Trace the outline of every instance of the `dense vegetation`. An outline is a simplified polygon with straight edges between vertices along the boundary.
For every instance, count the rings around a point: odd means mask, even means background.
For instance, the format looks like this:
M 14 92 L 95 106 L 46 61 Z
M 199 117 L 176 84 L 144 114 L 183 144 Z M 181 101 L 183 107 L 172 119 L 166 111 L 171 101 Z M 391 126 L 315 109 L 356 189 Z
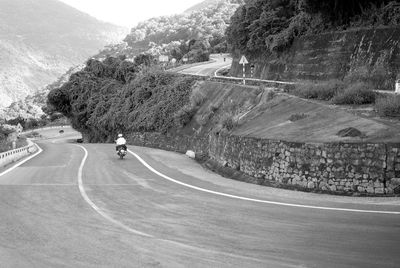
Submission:
M 230 18 L 243 0 L 219 0 L 217 1 L 206 1 L 201 5 L 189 11 L 179 15 L 158 17 L 150 19 L 140 23 L 131 29 L 131 33 L 125 38 L 126 44 L 120 44 L 112 46 L 108 46 L 100 55 L 109 55 L 114 56 L 124 54 L 130 58 L 141 52 L 145 52 L 154 56 L 163 55 L 167 55 L 170 59 L 174 58 L 178 61 L 185 57 L 188 62 L 196 62 L 208 60 L 209 53 L 219 53 L 227 51 L 227 47 L 225 35 L 225 31 L 230 21 Z
M 110 57 L 102 62 L 97 60 L 89 60 L 83 70 L 73 74 L 67 82 L 59 88 L 53 89 L 48 96 L 48 101 L 50 105 L 70 119 L 73 127 L 81 132 L 92 141 L 103 141 L 112 140 L 118 132 L 147 131 L 165 132 L 177 122 L 176 118 L 182 117 L 182 112 L 178 112 L 189 102 L 189 95 L 195 79 L 175 74 L 163 72 L 154 67 L 148 55 L 143 55 L 136 58 L 135 62 L 126 61 L 121 58 Z
M 227 40 L 234 52 L 237 51 L 256 57 L 267 53 L 284 51 L 293 41 L 296 37 L 307 34 L 324 32 L 330 30 L 342 30 L 354 27 L 372 27 L 384 25 L 400 25 L 400 7 L 399 0 L 394 1 L 386 0 L 272 0 L 268 1 L 262 0 L 245 0 L 245 4 L 239 7 L 231 18 L 231 23 L 226 32 L 227 36 Z

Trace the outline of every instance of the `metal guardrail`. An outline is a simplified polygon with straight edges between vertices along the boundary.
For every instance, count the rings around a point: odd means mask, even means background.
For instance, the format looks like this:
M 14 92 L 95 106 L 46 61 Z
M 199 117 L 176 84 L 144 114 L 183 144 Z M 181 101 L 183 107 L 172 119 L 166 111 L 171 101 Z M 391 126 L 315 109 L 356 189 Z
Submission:
M 37 151 L 38 149 L 37 145 L 28 139 L 28 145 L 20 148 L 15 149 L 0 153 L 0 167 L 3 167 L 24 157 L 33 153 Z
M 19 160 L 22 158 L 38 151 L 38 146 L 29 139 L 27 139 L 28 145 L 20 148 L 15 149 L 0 153 L 0 168 Z M 23 132 L 20 133 L 22 134 L 28 134 L 38 130 L 45 130 L 57 128 L 71 128 L 71 126 L 67 125 L 65 126 L 53 126 L 35 129 L 28 130 Z
M 57 128 L 71 128 L 71 126 L 69 125 L 65 125 L 63 126 L 54 126 L 39 128 L 35 129 L 31 129 L 21 132 L 21 134 L 27 134 L 37 131 L 41 130 L 45 130 Z

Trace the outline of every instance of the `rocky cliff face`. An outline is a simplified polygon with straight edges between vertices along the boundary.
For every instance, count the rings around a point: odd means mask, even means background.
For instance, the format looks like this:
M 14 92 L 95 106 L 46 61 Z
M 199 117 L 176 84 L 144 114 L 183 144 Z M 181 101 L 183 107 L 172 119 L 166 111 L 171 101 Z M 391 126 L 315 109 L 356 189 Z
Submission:
M 334 32 L 316 35 L 305 36 L 294 41 L 290 49 L 279 55 L 271 55 L 263 59 L 250 59 L 250 63 L 246 69 L 247 75 L 250 75 L 250 65 L 254 63 L 254 76 L 258 78 L 280 80 L 315 80 L 342 79 L 346 77 L 352 79 L 370 81 L 374 84 L 377 89 L 393 90 L 396 77 L 400 72 L 400 27 L 389 27 L 385 28 L 352 30 L 339 32 Z M 233 73 L 238 76 L 242 76 L 242 66 L 237 63 L 241 57 L 237 56 L 232 66 Z

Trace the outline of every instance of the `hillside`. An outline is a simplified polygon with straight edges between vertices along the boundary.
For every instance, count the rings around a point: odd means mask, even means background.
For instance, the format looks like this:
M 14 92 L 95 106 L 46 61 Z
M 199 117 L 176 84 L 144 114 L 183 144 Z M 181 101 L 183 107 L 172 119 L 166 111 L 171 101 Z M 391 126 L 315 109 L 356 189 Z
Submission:
M 305 0 L 301 1 L 267 1 L 257 0 L 248 2 L 236 10 L 227 31 L 227 39 L 234 57 L 231 73 L 236 76 L 242 76 L 242 68 L 238 62 L 241 55 L 245 55 L 254 66 L 254 75 L 258 78 L 290 81 L 297 80 L 324 80 L 335 79 L 368 82 L 374 89 L 393 90 L 400 66 L 399 47 L 400 35 L 400 1 L 380 0 L 328 1 Z
M 42 108 L 46 106 L 47 98 L 48 93 L 53 89 L 62 86 L 70 77 L 73 73 L 78 71 L 82 69 L 84 65 L 79 65 L 71 68 L 54 82 L 48 85 L 44 88 L 40 90 L 17 101 L 13 102 L 5 108 L 0 108 L 0 118 L 8 120 L 11 119 L 16 118 L 20 116 L 24 118 L 38 118 L 44 114 Z
M 130 58 L 144 52 L 148 53 L 154 56 L 163 55 L 167 55 L 170 59 L 174 58 L 179 61 L 183 58 L 187 58 L 189 62 L 207 61 L 209 52 L 224 52 L 227 50 L 224 33 L 229 23 L 231 17 L 237 8 L 244 1 L 240 0 L 206 0 L 178 15 L 157 17 L 144 21 L 133 27 L 124 40 L 126 43 L 108 47 L 102 52 L 102 56 L 108 55 L 113 56 L 124 54 Z
M 94 54 L 105 45 L 120 40 L 127 31 L 123 28 L 99 21 L 92 17 L 58 1 L 50 0 L 15 0 L 11 1 L 5 0 L 0 0 L 0 57 L 1 61 L 0 72 L 0 107 L 8 106 L 13 101 L 20 100 L 27 95 L 39 90 L 54 81 L 71 67 L 81 63 Z
M 136 27 L 132 28 L 131 33 L 126 36 L 125 41 L 107 45 L 100 52 L 91 54 L 93 58 L 103 60 L 108 56 L 118 57 L 122 55 L 131 60 L 136 56 L 142 53 L 151 54 L 156 60 L 159 54 L 168 55 L 170 59 L 174 58 L 179 61 L 184 57 L 190 62 L 194 62 L 208 60 L 210 52 L 223 52 L 227 50 L 224 33 L 230 18 L 242 0 L 206 0 L 184 12 L 183 14 L 172 16 L 153 18 L 138 24 Z M 16 115 L 22 114 L 29 117 L 37 115 L 38 107 L 42 106 L 44 102 L 35 103 L 35 100 L 41 100 L 43 96 L 46 96 L 49 89 L 44 90 L 44 95 L 41 89 L 36 87 L 38 96 L 29 96 L 24 100 L 21 96 L 20 100 L 15 102 L 7 109 L 0 110 L 0 117 L 13 117 Z M 84 63 L 84 59 L 78 63 Z M 48 70 L 47 74 L 52 71 Z
M 373 118 L 366 118 L 346 111 L 339 107 L 305 100 L 259 87 L 245 87 L 240 85 L 211 82 L 198 82 L 192 77 L 150 70 L 142 72 L 138 64 L 114 58 L 108 58 L 103 62 L 91 60 L 83 70 L 72 75 L 67 83 L 60 87 L 52 90 L 49 95 L 49 101 L 58 110 L 71 119 L 74 127 L 80 131 L 91 141 L 107 141 L 117 133 L 151 132 L 162 133 L 169 135 L 206 136 L 211 133 L 222 132 L 240 136 L 297 142 L 377 142 L 399 140 L 400 127 L 395 124 L 387 124 Z M 353 137 L 339 136 L 339 131 L 352 127 L 360 131 L 361 135 Z

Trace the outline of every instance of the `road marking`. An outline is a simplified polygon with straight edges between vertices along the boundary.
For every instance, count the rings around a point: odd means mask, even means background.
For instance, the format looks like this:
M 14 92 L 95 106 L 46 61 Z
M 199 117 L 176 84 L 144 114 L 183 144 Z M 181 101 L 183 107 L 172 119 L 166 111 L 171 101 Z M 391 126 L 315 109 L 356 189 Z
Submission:
M 218 72 L 221 70 L 231 66 L 231 64 L 227 65 L 226 65 L 219 68 L 214 72 L 214 77 L 219 77 L 217 78 L 222 77 L 224 76 L 218 76 Z
M 88 196 L 84 188 L 83 182 L 82 180 L 83 168 L 85 164 L 86 160 L 88 156 L 88 151 L 83 146 L 79 145 L 74 145 L 79 147 L 83 150 L 85 154 L 81 162 L 78 172 L 78 186 L 81 194 L 85 201 L 99 214 L 104 218 L 110 222 L 116 225 L 129 232 L 146 237 L 151 238 L 153 238 L 153 236 L 133 229 L 114 219 L 110 216 L 101 210 Z
M 1 173 L 0 172 L 0 177 L 6 174 L 23 164 L 33 158 L 39 154 L 43 151 L 40 146 L 38 146 L 35 142 L 35 144 L 38 149 L 38 151 L 34 154 L 30 156 L 19 162 L 13 166 L 8 169 L 7 169 Z
M 366 210 L 354 209 L 340 208 L 317 206 L 305 205 L 290 203 L 279 202 L 266 200 L 257 199 L 234 195 L 224 193 L 210 190 L 188 184 L 174 179 L 167 176 L 156 170 L 141 158 L 140 156 L 128 149 L 128 152 L 134 156 L 147 168 L 154 173 L 163 178 L 167 180 L 186 187 L 200 191 L 226 197 L 253 202 L 270 204 L 283 206 L 303 208 L 316 209 L 320 210 L 343 211 L 347 212 L 368 213 L 389 214 L 400 215 L 400 211 L 388 211 Z

